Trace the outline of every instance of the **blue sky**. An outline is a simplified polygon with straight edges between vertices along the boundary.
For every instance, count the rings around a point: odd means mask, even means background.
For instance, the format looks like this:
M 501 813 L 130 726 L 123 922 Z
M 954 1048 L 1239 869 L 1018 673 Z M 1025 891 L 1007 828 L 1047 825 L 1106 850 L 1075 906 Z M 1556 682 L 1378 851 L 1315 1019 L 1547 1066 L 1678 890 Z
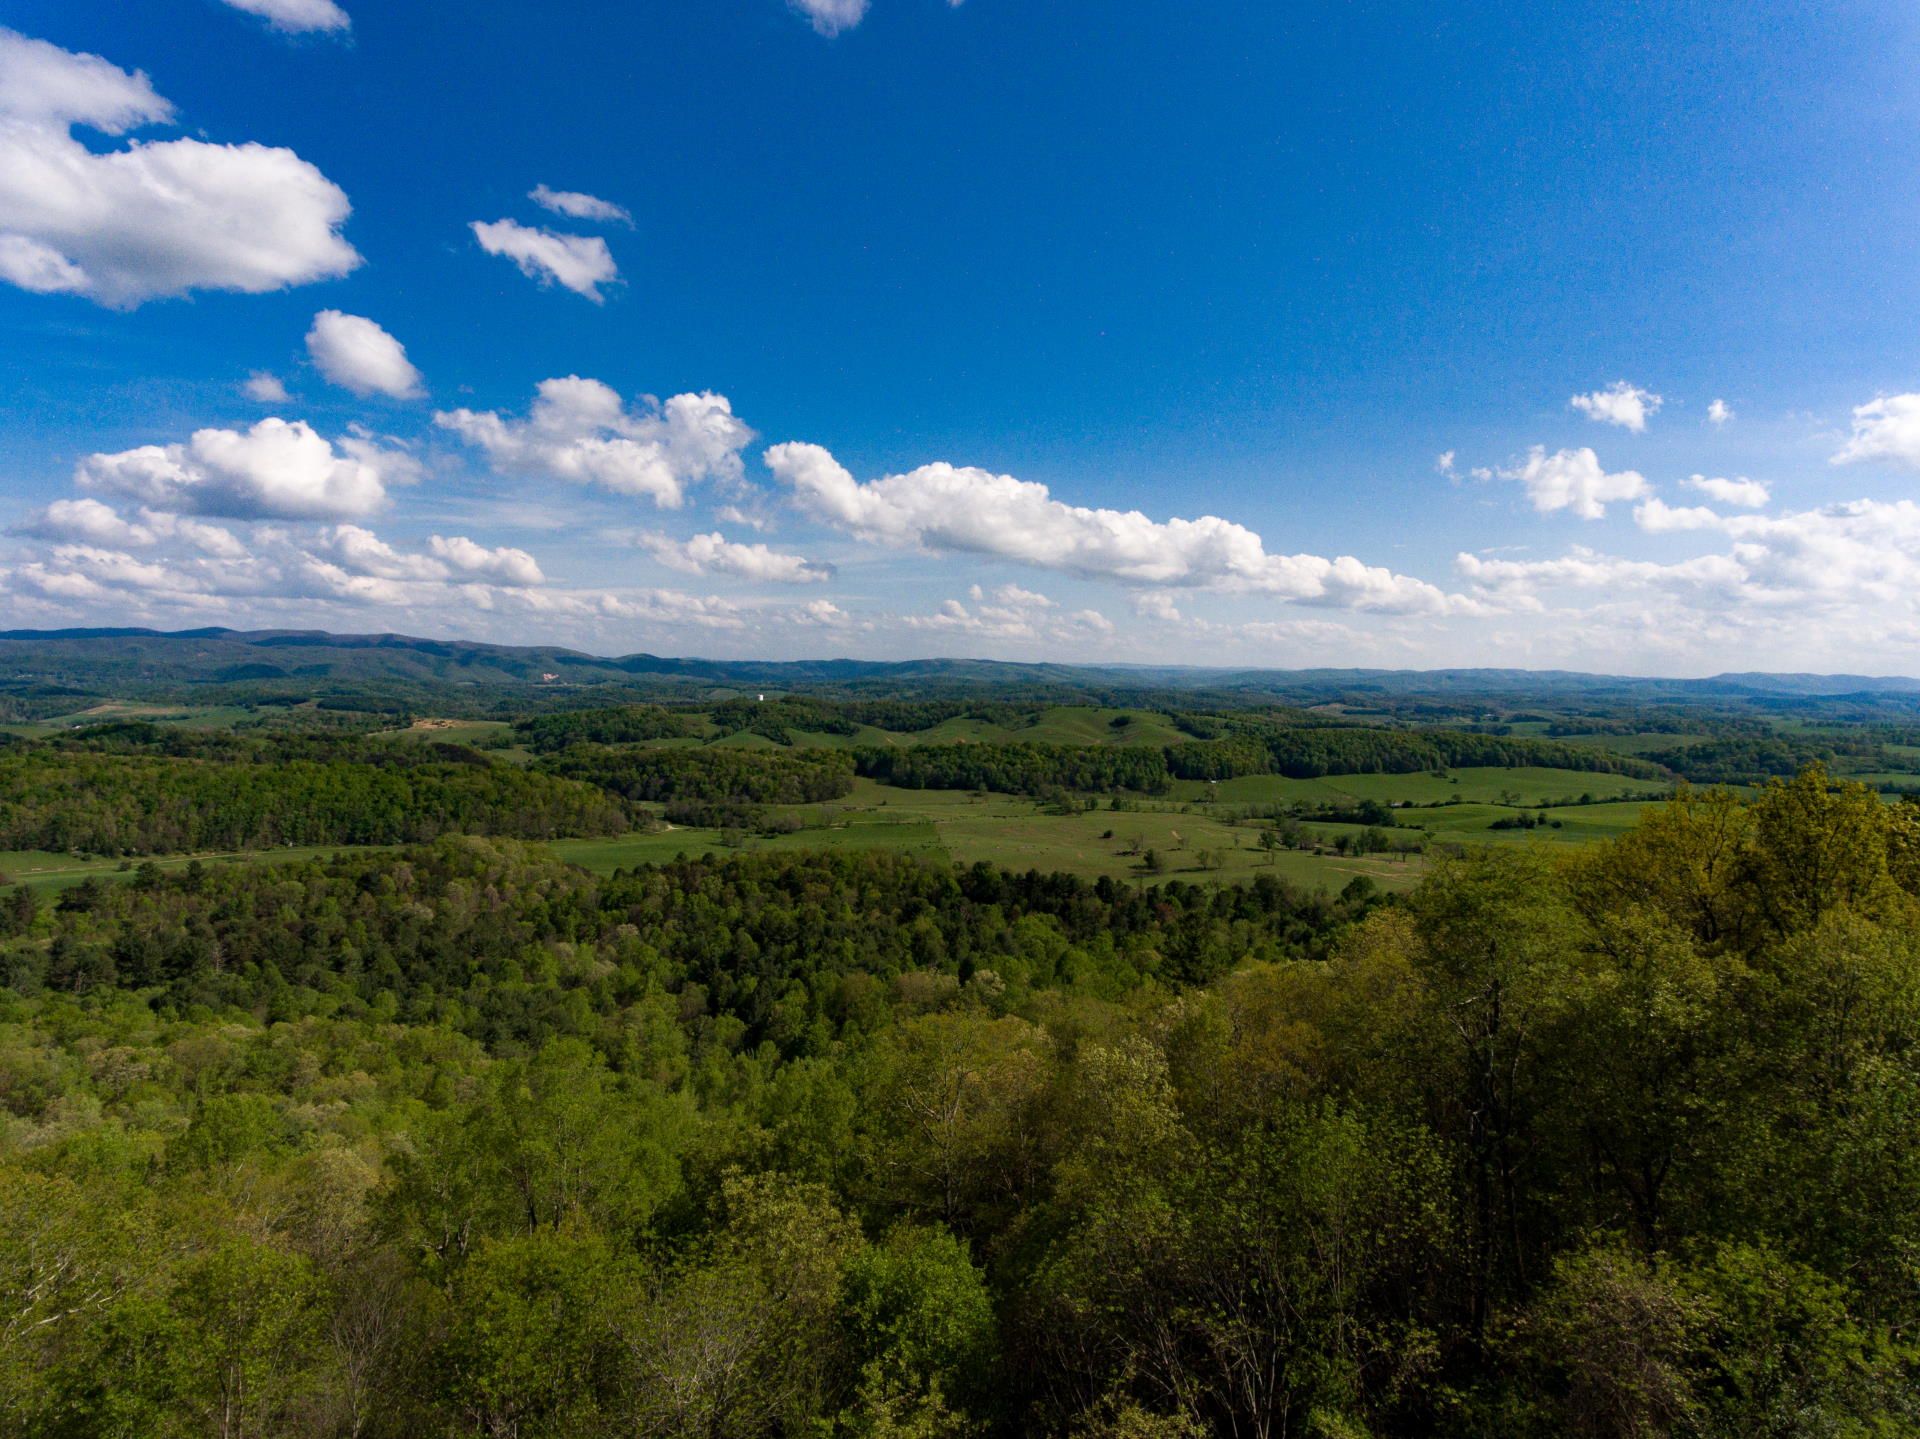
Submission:
M 705 655 L 973 655 L 1287 666 L 1499 664 L 1681 674 L 1754 667 L 1920 672 L 1920 188 L 1920 20 L 1893 4 L 1299 4 L 845 0 L 433 5 L 402 0 L 13 0 L 0 21 L 0 619 L 13 626 L 122 623 L 375 629 Z

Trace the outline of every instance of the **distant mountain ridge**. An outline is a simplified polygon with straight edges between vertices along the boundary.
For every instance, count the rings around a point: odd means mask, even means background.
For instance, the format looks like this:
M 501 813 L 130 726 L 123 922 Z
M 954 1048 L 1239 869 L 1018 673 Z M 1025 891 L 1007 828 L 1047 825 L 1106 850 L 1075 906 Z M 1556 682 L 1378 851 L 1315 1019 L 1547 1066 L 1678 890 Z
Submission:
M 1464 668 L 1423 670 L 1084 665 L 932 657 L 912 660 L 716 660 L 648 654 L 602 656 L 562 646 L 518 646 L 383 633 L 339 634 L 313 630 L 238 630 L 210 627 L 170 632 L 134 627 L 0 631 L 0 688 L 12 691 L 47 685 L 118 695 L 178 687 L 266 685 L 294 692 L 366 685 L 515 687 L 646 682 L 673 688 L 752 686 L 806 688 L 851 685 L 1011 685 L 1042 688 L 1267 694 L 1298 700 L 1375 696 L 1613 698 L 1636 701 L 1920 696 L 1920 680 L 1913 677 L 1744 672 L 1680 679 L 1505 668 Z

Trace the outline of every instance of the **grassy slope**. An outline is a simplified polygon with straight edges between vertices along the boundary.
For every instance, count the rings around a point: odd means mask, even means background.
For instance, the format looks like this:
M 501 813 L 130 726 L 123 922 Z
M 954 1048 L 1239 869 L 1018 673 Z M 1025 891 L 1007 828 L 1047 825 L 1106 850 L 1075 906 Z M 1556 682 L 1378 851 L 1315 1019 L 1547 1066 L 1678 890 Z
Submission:
M 958 791 L 902 791 L 863 779 L 852 796 L 829 805 L 795 807 L 810 823 L 826 825 L 786 836 L 748 839 L 748 849 L 881 848 L 917 851 L 966 863 L 984 860 L 1015 870 L 1061 871 L 1092 879 L 1104 875 L 1150 883 L 1173 878 L 1233 882 L 1267 871 L 1312 888 L 1338 889 L 1361 873 L 1388 887 L 1407 887 L 1425 868 L 1420 859 L 1356 858 L 1288 852 L 1268 856 L 1257 849 L 1258 832 L 1251 826 L 1234 826 L 1207 816 L 1168 811 L 1057 815 L 1023 799 L 998 795 L 979 800 Z M 717 832 L 676 828 L 657 834 L 556 842 L 550 848 L 596 873 L 641 863 L 724 851 Z M 1144 869 L 1140 849 L 1160 852 L 1167 868 L 1157 876 Z M 1201 868 L 1201 851 L 1218 854 L 1219 868 Z
M 1628 755 L 1637 755 L 1683 748 L 1704 742 L 1707 736 L 1695 735 L 1647 732 L 1632 734 L 1577 734 L 1551 737 L 1566 742 Z
M 202 728 L 221 728 L 256 716 L 252 708 L 234 706 L 207 707 L 169 706 L 115 701 L 99 704 L 79 711 L 43 720 L 38 725 L 22 727 L 22 732 L 29 733 L 123 720 L 143 720 Z
M 1400 816 L 1404 823 L 1421 825 L 1436 841 L 1466 843 L 1580 844 L 1616 837 L 1636 823 L 1647 804 L 1629 801 L 1625 802 L 1553 808 L 1537 812 L 1543 819 L 1560 822 L 1560 828 L 1539 828 L 1532 830 L 1495 830 L 1490 827 L 1498 820 L 1519 813 L 1511 808 L 1489 804 L 1427 807 L 1401 811 Z
M 1522 804 L 1575 799 L 1588 794 L 1597 798 L 1646 793 L 1661 787 L 1651 782 L 1612 774 L 1544 768 L 1467 767 L 1448 771 L 1447 779 L 1429 773 L 1344 775 L 1294 780 L 1279 776 L 1244 776 L 1211 786 L 1201 781 L 1180 782 L 1175 788 L 1176 798 L 1199 801 L 1211 788 L 1215 801 L 1225 804 L 1266 804 L 1374 799 L 1384 803 L 1439 804 L 1456 797 L 1465 802 L 1495 802 L 1508 794 Z
M 150 861 L 140 857 L 129 861 L 38 851 L 0 852 L 0 870 L 13 880 L 38 890 L 59 891 L 91 877 L 113 880 L 129 877 L 134 867 Z M 181 870 L 196 859 L 205 864 L 298 860 L 356 850 L 357 846 L 317 846 L 267 850 L 155 856 L 150 860 L 163 871 Z

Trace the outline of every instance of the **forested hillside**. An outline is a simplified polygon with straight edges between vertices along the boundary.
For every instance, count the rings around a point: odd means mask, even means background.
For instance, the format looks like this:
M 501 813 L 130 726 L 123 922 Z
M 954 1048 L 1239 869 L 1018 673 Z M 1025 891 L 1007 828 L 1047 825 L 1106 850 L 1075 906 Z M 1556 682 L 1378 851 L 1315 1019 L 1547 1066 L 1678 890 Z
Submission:
M 1557 855 L 1498 848 L 1443 862 L 1408 896 L 1084 881 L 881 854 L 733 856 L 591 876 L 513 841 L 447 837 L 385 856 L 136 873 L 45 900 L 17 887 L 1 903 L 0 1430 L 29 1436 L 810 1435 L 1828 1436 L 1915 1432 L 1920 1244 L 1920 811 L 1810 772 L 1755 796 L 1689 792 L 1616 842 Z
M 1174 666 L 1113 668 L 950 659 L 904 661 L 720 661 L 639 654 L 609 657 L 549 646 L 510 646 L 398 635 L 206 628 L 172 633 L 128 628 L 0 633 L 0 721 L 45 719 L 81 712 L 105 700 L 189 706 L 283 706 L 309 704 L 389 715 L 418 713 L 517 718 L 536 710 L 561 712 L 639 702 L 689 704 L 762 692 L 885 707 L 947 706 L 959 715 L 1010 703 L 1096 704 L 1206 710 L 1326 706 L 1413 723 L 1483 722 L 1540 710 L 1555 722 L 1657 708 L 1695 723 L 1807 716 L 1852 723 L 1867 718 L 1911 725 L 1920 709 L 1920 681 L 1897 677 L 1743 674 L 1684 680 L 1522 670 L 1202 669 Z M 868 716 L 855 722 L 911 731 L 918 724 Z
M 907 749 L 863 749 L 855 752 L 862 773 L 904 788 L 976 788 L 1011 793 L 1037 793 L 1051 790 L 1165 792 L 1174 779 L 1213 780 L 1264 774 L 1311 779 L 1332 774 L 1408 774 L 1460 766 L 1516 767 L 1535 766 L 1661 780 L 1666 772 L 1649 762 L 1592 748 L 1547 740 L 1491 736 L 1444 730 L 1418 731 L 1352 727 L 1295 728 L 1264 725 L 1236 736 L 1160 747 L 1132 746 L 1106 748 L 1025 743 L 919 746 Z
M 603 790 L 547 774 L 424 750 L 410 763 L 373 763 L 364 756 L 332 760 L 278 759 L 270 763 L 36 749 L 0 753 L 0 850 L 89 851 L 112 856 L 271 848 L 292 845 L 396 844 L 456 832 L 537 838 L 621 833 L 632 824 L 632 813 Z

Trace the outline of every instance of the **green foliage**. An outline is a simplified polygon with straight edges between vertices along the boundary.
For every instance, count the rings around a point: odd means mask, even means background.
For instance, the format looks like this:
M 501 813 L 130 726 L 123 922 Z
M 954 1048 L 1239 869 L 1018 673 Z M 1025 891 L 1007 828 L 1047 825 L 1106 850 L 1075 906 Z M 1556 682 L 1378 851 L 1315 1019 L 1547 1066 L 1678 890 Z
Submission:
M 876 1393 L 941 1394 L 973 1408 L 987 1401 L 996 1358 L 998 1336 L 991 1289 L 963 1243 L 942 1226 L 904 1223 L 893 1226 L 880 1240 L 862 1249 L 847 1267 L 845 1308 L 853 1347 L 864 1358 L 863 1377 Z
M 626 807 L 595 787 L 470 756 L 450 760 L 423 746 L 425 762 L 374 764 L 350 760 L 286 760 L 269 764 L 27 747 L 0 755 L 0 848 L 91 852 L 110 855 L 274 848 L 284 846 L 403 844 L 453 832 L 507 835 L 533 839 L 619 833 L 628 827 Z
M 566 712 L 532 717 L 515 722 L 514 731 L 535 754 L 554 753 L 582 743 L 604 745 L 636 743 L 664 739 L 701 736 L 705 728 L 697 715 L 650 705 L 631 705 L 613 708 Z
M 1231 890 L 1076 880 L 872 854 L 765 854 L 673 863 L 596 878 L 513 841 L 447 837 L 387 855 L 151 874 L 21 918 L 0 944 L 12 985 L 0 998 L 0 1425 L 32 1439 L 90 1436 L 742 1436 L 1321 1436 L 1325 1439 L 1876 1437 L 1920 1428 L 1920 925 L 1920 814 L 1809 772 L 1753 798 L 1686 792 L 1617 844 L 1557 860 L 1510 848 L 1448 860 L 1404 899 L 1303 897 L 1270 880 Z
M 840 752 L 822 750 L 767 751 L 732 748 L 666 749 L 615 749 L 581 744 L 538 762 L 540 771 L 589 783 L 629 800 L 745 805 L 818 803 L 845 796 L 852 788 L 853 762 Z
M 1272 774 L 1293 778 L 1376 773 L 1413 774 L 1456 766 L 1536 766 L 1660 779 L 1665 771 L 1645 761 L 1600 750 L 1545 740 L 1504 738 L 1456 731 L 1284 726 L 1272 721 L 1234 720 L 1230 736 L 1157 747 L 1144 745 L 1096 747 L 1029 743 L 938 745 L 857 750 L 859 773 L 906 789 L 978 789 L 1043 796 L 1057 791 L 1166 793 L 1174 780 L 1223 780 L 1248 775 Z
M 863 749 L 854 753 L 860 774 L 907 789 L 978 789 L 1017 794 L 1047 794 L 1056 790 L 1166 793 L 1171 781 L 1163 751 L 1144 746 L 1095 747 L 1020 742 L 1001 744 L 926 745 L 907 748 Z
M 1645 757 L 1663 765 L 1695 784 L 1763 783 L 1772 778 L 1790 778 L 1812 765 L 1828 766 L 1843 758 L 1856 770 L 1916 772 L 1916 757 L 1885 749 L 1871 733 L 1857 732 L 1846 736 L 1744 735 L 1709 738 L 1693 744 L 1649 752 Z
M 485 1240 L 453 1275 L 446 1296 L 447 1331 L 437 1348 L 444 1406 L 462 1418 L 471 1433 L 562 1437 L 591 1431 L 600 1417 L 599 1396 L 616 1386 L 620 1357 L 617 1336 L 608 1320 L 607 1290 L 622 1287 L 632 1263 L 593 1233 L 535 1232 L 515 1237 Z
M 710 712 L 711 723 L 724 735 L 752 733 L 784 745 L 791 742 L 790 730 L 850 735 L 856 731 L 856 723 L 833 705 L 802 697 L 783 697 L 770 700 L 739 698 L 714 706 Z

